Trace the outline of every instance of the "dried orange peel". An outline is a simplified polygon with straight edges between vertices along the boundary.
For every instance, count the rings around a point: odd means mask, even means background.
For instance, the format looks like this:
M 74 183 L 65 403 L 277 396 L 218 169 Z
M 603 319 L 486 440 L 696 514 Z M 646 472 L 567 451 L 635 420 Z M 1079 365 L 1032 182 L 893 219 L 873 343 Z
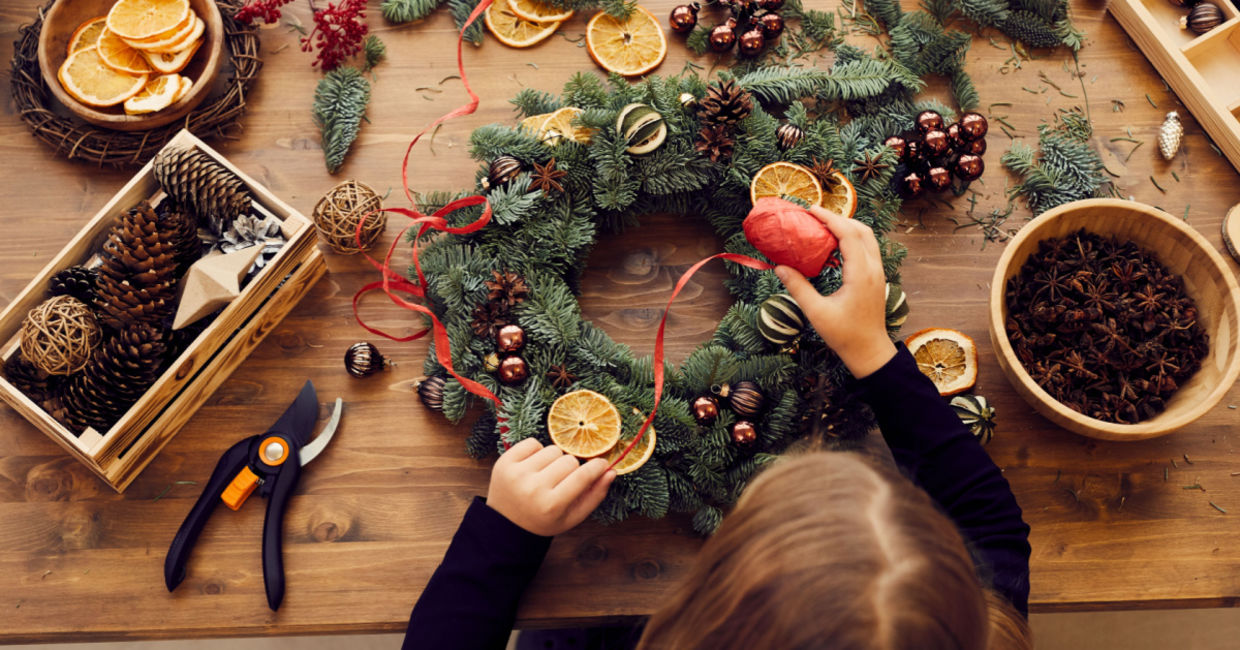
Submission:
M 616 445 L 621 433 L 621 418 L 615 406 L 604 396 L 596 392 L 582 389 L 568 393 L 558 398 L 552 405 L 548 413 L 547 424 L 551 441 L 563 451 L 579 458 L 593 458 L 606 453 Z
M 978 358 L 976 346 L 972 338 L 960 331 L 944 328 L 928 328 L 915 333 L 904 341 L 917 363 L 918 369 L 932 381 L 942 396 L 953 396 L 969 390 L 975 385 L 978 374 Z

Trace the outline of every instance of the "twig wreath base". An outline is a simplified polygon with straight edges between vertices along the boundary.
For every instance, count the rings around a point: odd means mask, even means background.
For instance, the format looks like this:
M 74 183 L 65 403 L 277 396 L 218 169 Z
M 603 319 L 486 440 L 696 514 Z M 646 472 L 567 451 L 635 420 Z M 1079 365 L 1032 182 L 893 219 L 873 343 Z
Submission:
M 246 108 L 246 92 L 263 65 L 259 55 L 258 27 L 242 25 L 233 19 L 234 13 L 245 4 L 244 0 L 218 0 L 225 31 L 225 40 L 231 72 L 223 92 L 211 98 L 177 122 L 146 131 L 122 132 L 94 126 L 76 119 L 58 115 L 53 108 L 55 100 L 44 83 L 38 60 L 38 42 L 45 15 L 55 0 L 40 8 L 34 22 L 20 28 L 11 63 L 11 90 L 18 113 L 35 137 L 68 159 L 92 162 L 100 166 L 124 167 L 144 164 L 183 128 L 203 138 L 214 136 L 222 137 L 238 123 Z

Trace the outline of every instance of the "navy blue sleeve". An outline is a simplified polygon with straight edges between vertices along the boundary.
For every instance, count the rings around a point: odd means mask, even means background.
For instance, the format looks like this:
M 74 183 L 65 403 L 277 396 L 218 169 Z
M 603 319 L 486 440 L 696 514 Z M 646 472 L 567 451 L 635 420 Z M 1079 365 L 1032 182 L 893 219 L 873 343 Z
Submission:
M 932 497 L 956 524 L 981 563 L 980 573 L 991 580 L 996 591 L 1007 598 L 1021 613 L 1027 615 L 1029 586 L 1029 528 L 1007 481 L 988 455 L 939 394 L 933 383 L 918 370 L 916 361 L 901 343 L 895 356 L 879 370 L 860 380 L 860 397 L 870 405 L 897 464 Z
M 521 528 L 487 505 L 482 497 L 477 497 L 470 505 L 443 559 L 413 608 L 403 646 L 405 650 L 428 648 L 447 650 L 502 650 L 506 645 L 513 626 L 519 599 L 536 574 L 549 548 L 552 538 L 536 535 Z

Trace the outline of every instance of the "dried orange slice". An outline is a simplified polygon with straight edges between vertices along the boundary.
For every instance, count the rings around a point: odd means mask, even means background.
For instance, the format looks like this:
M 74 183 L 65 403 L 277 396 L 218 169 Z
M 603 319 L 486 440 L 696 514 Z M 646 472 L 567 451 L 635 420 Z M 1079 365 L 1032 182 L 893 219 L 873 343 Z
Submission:
M 174 103 L 186 96 L 192 88 L 194 84 L 194 80 L 183 76 L 179 76 L 179 89 L 174 99 Z
M 666 56 L 667 50 L 666 38 L 660 23 L 651 12 L 640 6 L 636 6 L 627 19 L 620 19 L 603 12 L 594 16 L 587 25 L 586 40 L 588 53 L 600 67 L 623 76 L 635 76 L 647 73 L 659 66 Z
M 107 16 L 107 27 L 121 37 L 128 39 L 140 39 L 149 38 L 168 31 L 183 23 L 187 14 L 191 11 L 188 0 L 118 0 L 112 7 Z
M 560 22 L 532 22 L 519 17 L 511 10 L 509 0 L 496 0 L 487 9 L 485 15 L 485 23 L 489 31 L 502 43 L 510 47 L 519 48 L 529 47 L 543 41 L 558 29 Z
M 116 34 L 105 28 L 99 37 L 97 42 L 98 54 L 105 65 L 116 71 L 134 75 L 138 75 L 152 72 L 152 68 L 141 52 L 131 47 Z
M 169 53 L 143 52 L 143 55 L 150 66 L 157 72 L 164 74 L 178 73 L 186 67 L 203 42 L 203 38 L 199 38 L 188 47 L 178 52 Z
M 85 22 L 76 29 L 70 38 L 67 47 L 67 55 L 70 55 L 77 51 L 97 44 L 100 35 L 106 27 L 106 16 L 101 16 Z
M 573 124 L 573 120 L 585 111 L 575 107 L 565 107 L 553 112 L 540 127 L 538 133 L 541 141 L 548 146 L 556 146 L 565 138 L 581 144 L 587 144 L 591 142 L 594 130 Z
M 123 102 L 123 106 L 126 113 L 132 115 L 136 115 L 155 112 L 166 108 L 176 101 L 181 85 L 181 75 L 171 74 L 156 77 L 150 80 L 141 91 Z
M 139 39 L 125 39 L 134 43 L 151 43 L 163 41 L 168 41 L 174 38 L 178 38 L 183 37 L 187 30 L 193 26 L 194 21 L 197 16 L 195 12 L 191 10 L 180 23 L 169 29 L 151 36 Z
M 626 456 L 613 468 L 618 475 L 630 473 L 642 467 L 652 456 L 656 442 L 656 431 L 652 423 L 640 440 Z M 604 457 L 609 464 L 616 461 L 632 441 L 636 434 L 635 431 L 631 436 L 622 436 L 616 444 Z M 634 413 L 641 415 L 635 408 Z
M 185 31 L 170 39 L 164 41 L 152 42 L 127 41 L 132 46 L 145 52 L 166 53 L 172 53 L 180 51 L 188 47 L 196 40 L 201 38 L 205 30 L 205 23 L 202 19 L 195 16 L 189 28 Z
M 823 208 L 850 219 L 855 214 L 857 203 L 857 194 L 855 188 L 842 172 L 836 171 L 829 177 L 829 181 L 824 184 L 824 196 L 821 204 Z
M 792 163 L 780 161 L 768 165 L 759 170 L 751 180 L 750 191 L 751 202 L 756 203 L 758 199 L 770 196 L 776 197 L 791 196 L 805 201 L 810 205 L 822 205 L 824 198 L 823 188 L 816 176 L 808 168 Z M 855 190 L 852 199 L 855 208 Z
M 972 338 L 957 330 L 942 328 L 930 328 L 918 332 L 906 339 L 906 345 L 916 361 L 920 371 L 932 380 L 941 396 L 950 396 L 965 392 L 975 385 L 978 373 L 978 360 L 976 347 Z
M 105 65 L 99 56 L 95 45 L 78 51 L 68 57 L 58 70 L 58 77 L 65 90 L 77 100 L 90 106 L 99 107 L 115 106 L 141 91 L 148 79 L 148 74 L 132 75 L 115 71 Z
M 526 131 L 532 134 L 537 135 L 541 133 L 543 125 L 554 113 L 544 113 L 527 117 L 520 121 L 517 126 L 518 130 Z
M 538 0 L 509 0 L 509 6 L 512 12 L 518 17 L 531 22 L 562 22 L 573 16 L 575 12 L 570 9 L 562 9 Z
M 592 458 L 605 453 L 617 444 L 621 431 L 621 419 L 615 406 L 604 395 L 585 389 L 568 393 L 558 398 L 550 408 L 547 422 L 551 441 L 566 453 L 582 458 Z

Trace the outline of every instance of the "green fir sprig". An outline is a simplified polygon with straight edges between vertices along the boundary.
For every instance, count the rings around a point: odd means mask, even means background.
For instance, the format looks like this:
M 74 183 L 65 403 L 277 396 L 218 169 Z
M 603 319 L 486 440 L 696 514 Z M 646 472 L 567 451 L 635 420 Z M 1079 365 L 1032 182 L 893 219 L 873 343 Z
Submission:
M 370 84 L 359 69 L 349 66 L 343 66 L 327 72 L 316 88 L 313 107 L 313 117 L 320 130 L 326 166 L 329 173 L 335 173 L 341 166 L 359 132 L 371 94 Z

